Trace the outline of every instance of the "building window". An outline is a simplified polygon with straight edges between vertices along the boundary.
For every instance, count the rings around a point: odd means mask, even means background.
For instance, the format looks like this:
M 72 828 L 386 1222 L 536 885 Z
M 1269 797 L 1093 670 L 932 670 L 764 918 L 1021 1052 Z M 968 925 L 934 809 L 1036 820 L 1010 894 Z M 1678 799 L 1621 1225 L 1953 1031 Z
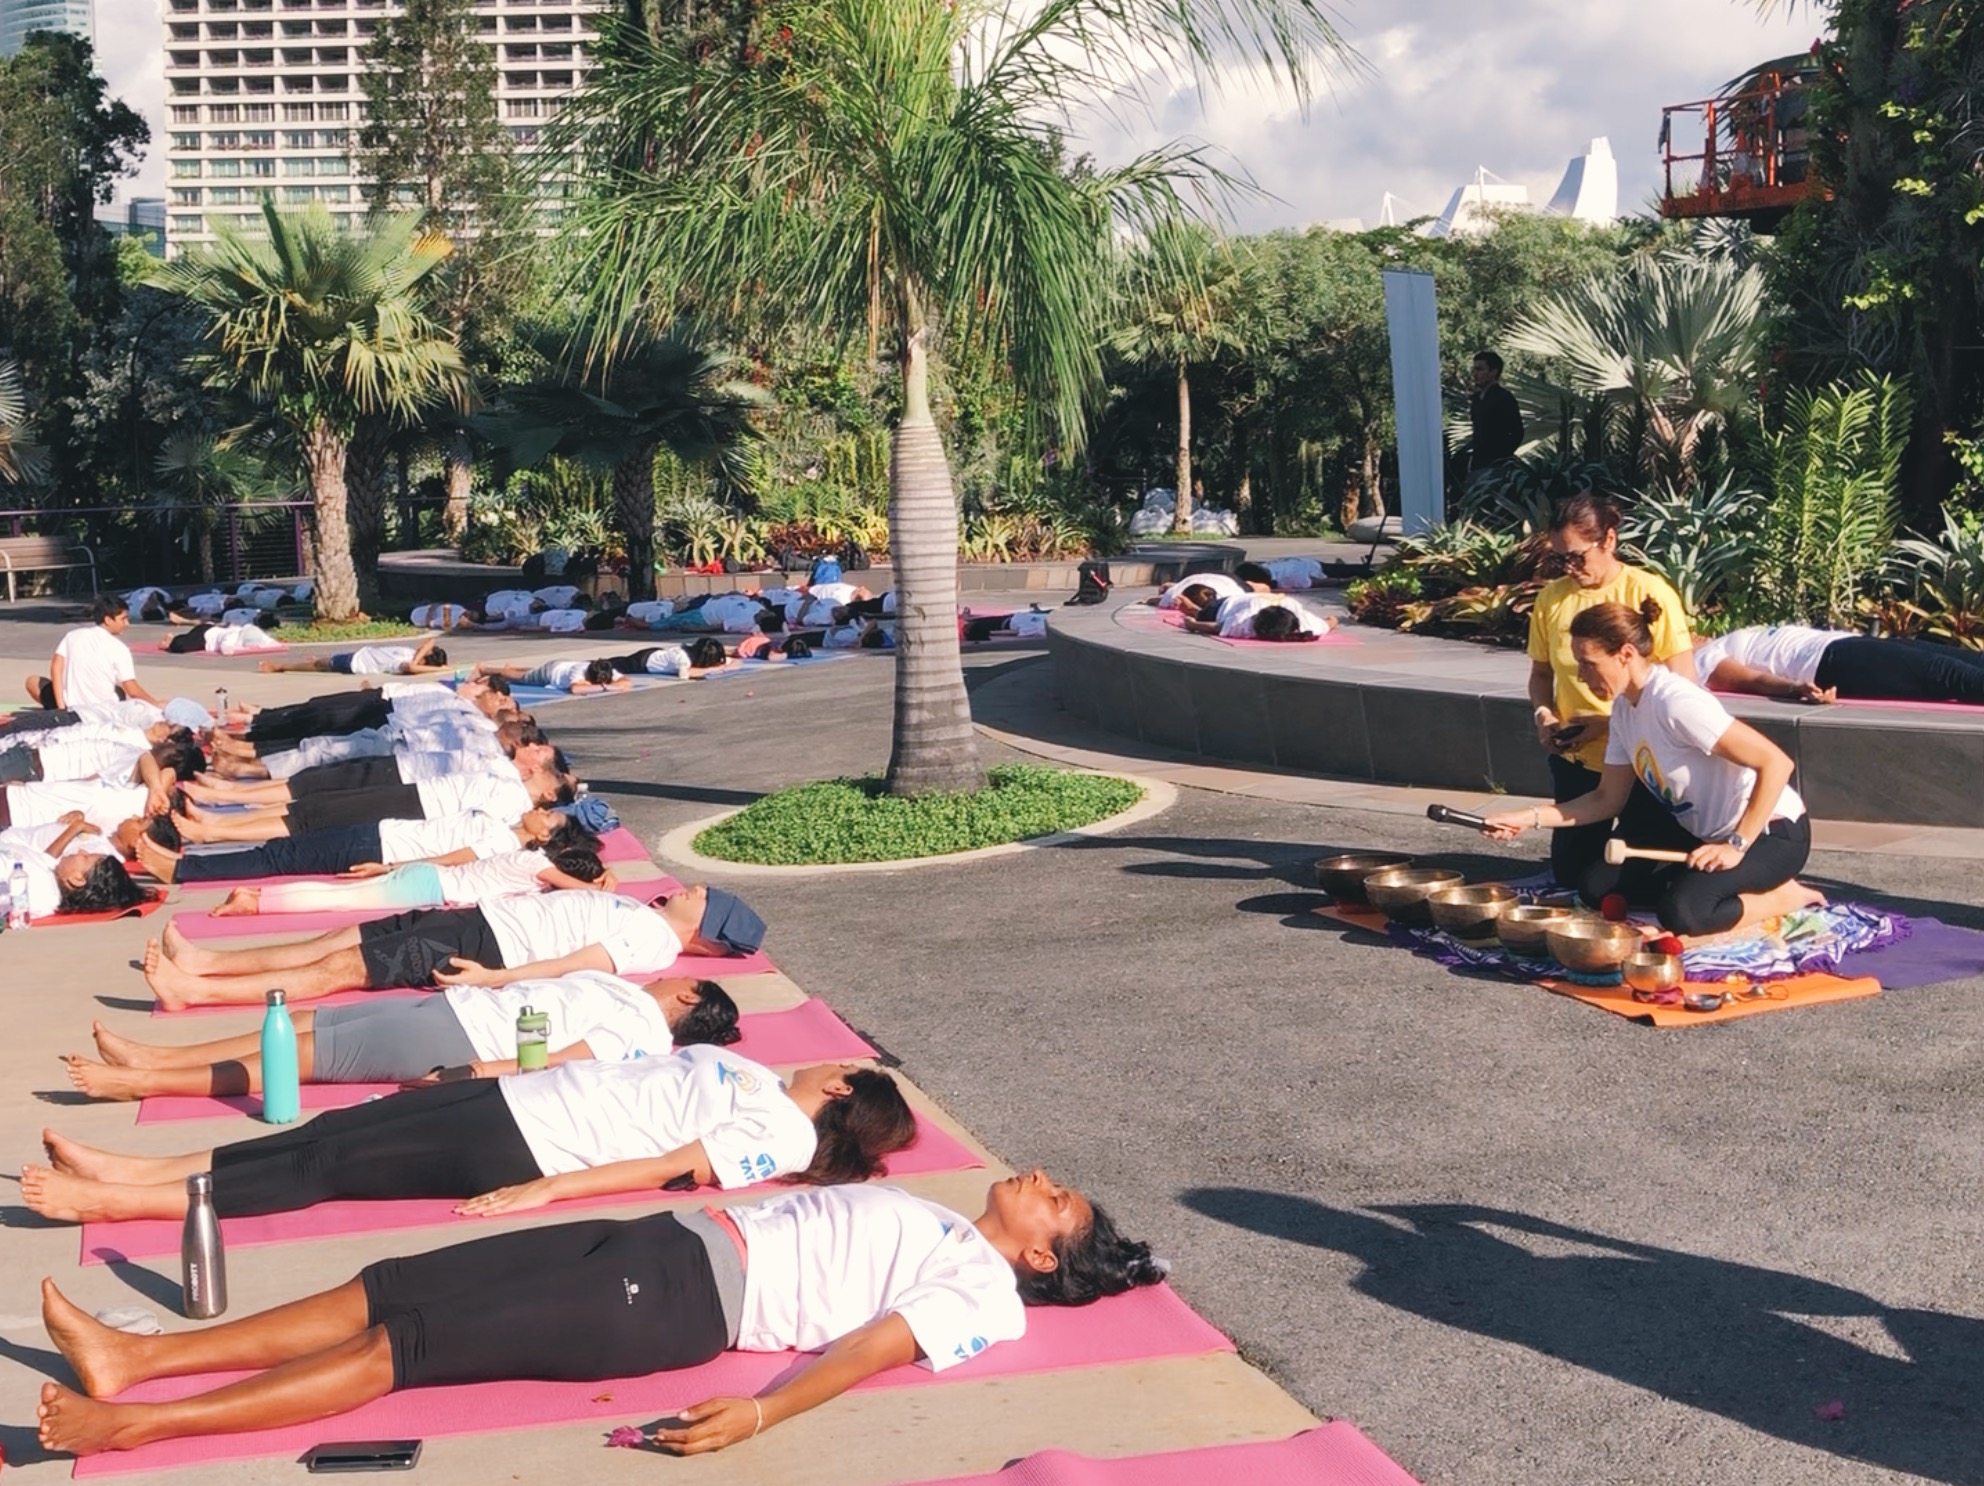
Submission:
M 250 159 L 245 161 L 235 162 L 242 166 L 241 174 L 251 178 L 272 178 L 276 172 L 275 160 L 271 159 Z
M 186 234 L 199 235 L 205 232 L 204 220 L 199 215 L 175 215 L 170 219 L 171 230 L 175 235 Z
M 171 149 L 182 151 L 197 150 L 200 146 L 200 136 L 198 132 L 174 132 L 169 136 Z
M 198 104 L 173 106 L 170 110 L 171 122 L 175 124 L 194 124 L 200 122 L 200 109 Z
M 202 173 L 202 161 L 195 159 L 191 160 L 180 159 L 172 161 L 172 175 L 176 178 L 198 178 Z
M 284 103 L 283 108 L 283 117 L 285 122 L 311 122 L 314 117 L 314 106 L 309 103 Z
M 199 187 L 172 188 L 171 195 L 172 204 L 176 206 L 197 206 L 201 203 L 202 191 Z
M 310 203 L 314 199 L 313 188 L 306 186 L 286 186 L 282 188 L 281 199 L 285 205 L 302 205 Z
M 251 123 L 262 122 L 272 122 L 274 118 L 274 103 L 257 103 L 244 105 L 244 120 Z
M 328 203 L 345 204 L 350 201 L 350 187 L 338 185 L 316 188 L 320 199 Z
M 208 174 L 215 178 L 238 178 L 242 175 L 241 161 L 233 159 L 222 159 L 209 162 L 211 168 Z M 175 162 L 175 166 L 191 164 L 194 168 L 188 174 L 197 175 L 199 162 Z
M 270 150 L 275 149 L 275 135 L 273 131 L 246 131 L 242 137 L 242 148 L 253 151 Z
M 320 122 L 343 121 L 348 118 L 348 104 L 340 102 L 318 105 L 317 116 Z
M 218 104 L 208 107 L 208 121 L 212 123 L 234 123 L 239 121 L 240 113 L 240 106 L 236 104 Z
M 216 187 L 211 189 L 210 202 L 214 205 L 240 205 L 243 199 L 242 187 Z

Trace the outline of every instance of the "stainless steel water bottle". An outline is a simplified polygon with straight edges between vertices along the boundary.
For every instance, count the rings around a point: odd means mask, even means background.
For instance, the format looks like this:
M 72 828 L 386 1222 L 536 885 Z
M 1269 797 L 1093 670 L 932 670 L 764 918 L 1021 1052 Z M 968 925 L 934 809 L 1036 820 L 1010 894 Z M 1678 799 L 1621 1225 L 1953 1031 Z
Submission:
M 188 1201 L 182 1236 L 182 1263 L 183 1315 L 195 1319 L 210 1319 L 226 1311 L 227 1297 L 223 1244 L 213 1200 L 211 1173 L 200 1172 L 186 1178 Z

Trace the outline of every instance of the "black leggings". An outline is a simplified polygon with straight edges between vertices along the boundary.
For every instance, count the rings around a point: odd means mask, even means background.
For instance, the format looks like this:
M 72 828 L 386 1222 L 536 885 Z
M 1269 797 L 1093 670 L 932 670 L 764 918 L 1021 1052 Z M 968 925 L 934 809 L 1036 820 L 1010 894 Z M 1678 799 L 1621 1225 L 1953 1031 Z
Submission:
M 265 708 L 254 716 L 245 736 L 259 747 L 291 745 L 306 737 L 343 735 L 385 725 L 392 713 L 391 702 L 378 690 L 362 690 L 345 693 L 333 693 L 296 704 Z
M 0 737 L 14 733 L 49 730 L 76 725 L 82 721 L 81 714 L 70 710 L 28 709 L 0 719 Z
M 699 1366 L 726 1350 L 728 1331 L 707 1248 L 700 1238 L 666 1212 L 628 1221 L 597 1220 L 519 1230 L 369 1266 L 361 1272 L 370 1324 L 384 1327 L 391 1348 L 395 1389 L 507 1380 L 597 1381 Z
M 1823 652 L 1813 683 L 1822 688 L 1836 688 L 1840 697 L 1848 699 L 1953 702 L 1984 705 L 1984 654 L 1960 647 L 1916 640 L 1849 637 L 1833 641 Z
M 201 623 L 194 626 L 189 630 L 172 637 L 166 642 L 165 648 L 167 652 L 176 654 L 195 653 L 204 653 L 206 636 L 215 626 L 211 623 Z
M 647 647 L 623 656 L 603 658 L 605 664 L 609 666 L 619 675 L 633 677 L 646 675 L 649 660 L 661 647 Z
M 417 785 L 395 781 L 366 788 L 336 790 L 310 787 L 294 796 L 284 812 L 289 833 L 296 834 L 362 824 L 374 824 L 387 819 L 424 820 L 425 810 Z M 384 761 L 397 773 L 397 765 L 390 757 Z
M 1767 892 L 1794 878 L 1807 862 L 1812 844 L 1808 816 L 1795 820 L 1773 820 L 1764 834 L 1751 844 L 1736 867 L 1722 871 L 1700 871 L 1681 864 L 1631 859 L 1614 867 L 1601 859 L 1584 873 L 1580 896 L 1596 907 L 1608 894 L 1621 893 L 1633 907 L 1653 907 L 1664 929 L 1683 935 L 1714 934 L 1733 928 L 1743 914 L 1738 895 Z M 1630 834 L 1622 829 L 1617 835 L 1635 847 L 1689 851 L 1704 843 L 1664 810 L 1665 824 L 1641 823 Z
M 471 1196 L 542 1176 L 495 1080 L 475 1080 L 411 1090 L 345 1109 L 327 1111 L 305 1124 L 274 1134 L 219 1147 L 212 1154 L 215 1208 L 225 1218 L 292 1210 L 339 1198 L 382 1199 Z
M 1672 814 L 1637 780 L 1617 822 L 1607 821 L 1553 830 L 1549 857 L 1554 878 L 1560 888 L 1578 888 L 1593 865 L 1601 862 L 1606 839 L 1615 833 L 1638 845 L 1648 832 L 1663 830 L 1672 820 Z M 1568 758 L 1553 754 L 1547 759 L 1553 782 L 1553 800 L 1561 805 L 1598 789 L 1602 775 Z
M 293 800 L 320 793 L 343 793 L 384 788 L 403 784 L 397 756 L 391 753 L 338 760 L 298 770 L 288 781 Z
M 301 876 L 338 874 L 362 863 L 384 861 L 377 823 L 306 832 L 273 839 L 257 847 L 206 852 L 187 851 L 175 871 L 175 880 L 184 883 L 296 875 Z

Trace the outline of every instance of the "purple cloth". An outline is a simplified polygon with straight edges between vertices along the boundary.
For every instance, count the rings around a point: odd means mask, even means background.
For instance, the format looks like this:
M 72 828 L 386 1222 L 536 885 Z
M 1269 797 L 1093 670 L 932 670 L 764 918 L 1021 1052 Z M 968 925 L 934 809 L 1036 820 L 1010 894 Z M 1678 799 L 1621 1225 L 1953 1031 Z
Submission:
M 1836 973 L 1844 977 L 1870 976 L 1879 980 L 1885 990 L 1902 990 L 1984 975 L 1984 933 L 1954 926 L 1928 917 L 1910 918 L 1912 932 L 1905 938 L 1875 949 L 1847 954 Z

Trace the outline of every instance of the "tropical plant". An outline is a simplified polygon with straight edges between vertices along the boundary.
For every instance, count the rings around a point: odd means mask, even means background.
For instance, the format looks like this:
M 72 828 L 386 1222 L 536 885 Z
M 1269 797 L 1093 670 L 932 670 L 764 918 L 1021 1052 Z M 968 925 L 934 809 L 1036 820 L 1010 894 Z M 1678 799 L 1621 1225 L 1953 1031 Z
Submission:
M 1899 524 L 1898 486 L 1901 460 L 1908 438 L 1912 404 L 1906 385 L 1896 379 L 1865 375 L 1853 383 L 1793 391 L 1786 399 L 1782 427 L 1767 438 L 1772 497 L 1763 514 L 1758 592 L 1774 618 L 1838 627 L 1850 621 L 1860 592 L 1879 571 Z
M 1360 622 L 1380 627 L 1397 628 L 1407 606 L 1421 598 L 1422 586 L 1419 575 L 1407 569 L 1395 567 L 1349 584 L 1345 592 L 1346 608 Z
M 1398 564 L 1416 573 L 1423 584 L 1443 589 L 1522 582 L 1535 575 L 1544 545 L 1538 537 L 1499 531 L 1467 521 L 1438 524 L 1398 543 Z
M 467 377 L 458 349 L 423 312 L 418 297 L 420 284 L 451 251 L 446 239 L 424 233 L 413 216 L 391 217 L 356 235 L 338 228 L 322 206 L 287 214 L 264 201 L 265 240 L 255 240 L 220 225 L 217 244 L 161 265 L 154 282 L 202 307 L 209 318 L 207 346 L 194 360 L 209 386 L 242 393 L 299 447 L 313 494 L 312 548 L 318 614 L 331 622 L 350 620 L 360 611 L 358 581 L 352 558 L 345 473 L 348 444 L 361 418 L 383 416 L 410 420 L 429 405 L 463 398 Z
M 1072 446 L 1102 393 L 1098 350 L 1114 226 L 1143 231 L 1186 215 L 1182 193 L 1217 174 L 1195 149 L 1166 145 L 1115 169 L 1064 168 L 1057 125 L 1098 97 L 1123 98 L 1119 69 L 1169 66 L 1213 82 L 1224 64 L 1244 54 L 1305 99 L 1318 64 L 1340 44 L 1315 0 L 1054 0 L 1023 8 L 1003 0 L 765 0 L 742 19 L 736 44 L 624 22 L 603 27 L 598 75 L 568 113 L 576 161 L 596 189 L 578 208 L 581 237 L 594 251 L 579 281 L 602 325 L 638 333 L 690 306 L 743 327 L 794 323 L 843 335 L 864 324 L 900 367 L 902 401 L 892 460 L 890 532 L 900 610 L 890 790 L 908 794 L 984 784 L 963 678 L 956 622 L 958 519 L 946 454 L 932 411 L 932 364 L 948 344 L 996 349 L 1025 405 Z
M 13 484 L 27 483 L 39 478 L 46 470 L 41 451 L 32 439 L 32 429 L 18 367 L 12 359 L 0 359 L 0 480 Z
M 1902 595 L 1863 601 L 1861 613 L 1876 620 L 1883 633 L 1926 636 L 1984 649 L 1984 520 L 1945 508 L 1943 532 L 1933 538 L 1914 536 L 1898 541 L 1889 556 L 1886 576 Z
M 243 504 L 243 521 L 252 529 L 264 528 L 281 514 L 275 503 L 296 493 L 270 477 L 264 456 L 239 444 L 220 443 L 212 433 L 198 429 L 184 429 L 168 437 L 154 460 L 154 481 L 147 493 L 145 512 L 181 550 L 196 553 L 201 582 L 213 583 L 216 573 L 214 539 L 221 507 L 235 502 Z
M 1548 297 L 1516 323 L 1504 340 L 1509 348 L 1543 359 L 1556 368 L 1562 385 L 1582 396 L 1603 398 L 1621 408 L 1631 456 L 1648 477 L 1683 487 L 1694 482 L 1706 441 L 1722 433 L 1744 408 L 1753 405 L 1766 350 L 1770 305 L 1761 268 L 1737 266 L 1732 260 L 1657 254 L 1628 260 L 1615 270 Z
M 1755 592 L 1745 581 L 1752 576 L 1762 552 L 1758 525 L 1764 501 L 1758 494 L 1727 477 L 1712 489 L 1699 485 L 1686 492 L 1667 485 L 1644 494 L 1628 508 L 1621 535 L 1623 556 L 1660 574 L 1675 588 L 1692 622 L 1727 612 L 1730 618 L 1747 618 L 1757 606 Z
M 1456 519 L 1527 537 L 1546 535 L 1556 503 L 1588 489 L 1623 500 L 1630 498 L 1630 492 L 1611 463 L 1537 452 L 1504 462 L 1473 480 L 1454 506 Z

